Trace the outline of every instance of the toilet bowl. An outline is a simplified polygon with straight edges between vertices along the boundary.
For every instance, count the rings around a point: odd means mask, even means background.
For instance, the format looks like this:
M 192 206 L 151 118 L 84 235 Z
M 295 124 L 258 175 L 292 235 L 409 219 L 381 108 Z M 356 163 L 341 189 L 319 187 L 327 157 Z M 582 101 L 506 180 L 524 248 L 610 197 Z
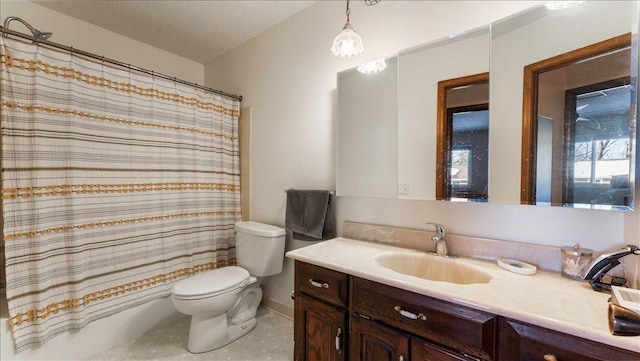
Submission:
M 284 229 L 255 222 L 238 222 L 236 226 L 236 255 L 238 266 L 230 266 L 199 273 L 175 283 L 172 289 L 172 301 L 177 310 L 192 317 L 187 348 L 191 353 L 199 353 L 213 350 L 223 346 L 241 337 L 253 329 L 257 323 L 255 316 L 262 297 L 261 285 L 263 278 L 281 272 L 284 253 Z

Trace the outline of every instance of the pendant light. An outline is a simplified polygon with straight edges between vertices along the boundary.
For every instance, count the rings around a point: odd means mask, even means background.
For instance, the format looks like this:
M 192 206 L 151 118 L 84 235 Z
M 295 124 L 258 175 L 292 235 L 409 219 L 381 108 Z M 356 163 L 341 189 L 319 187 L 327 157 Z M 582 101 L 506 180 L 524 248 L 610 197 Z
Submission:
M 349 4 L 349 0 L 346 0 L 346 22 L 340 34 L 338 34 L 334 40 L 331 50 L 334 55 L 343 58 L 348 58 L 359 55 L 364 50 L 361 37 L 355 32 L 349 21 L 350 11 Z
M 346 22 L 341 32 L 334 40 L 331 50 L 334 55 L 343 58 L 348 58 L 359 55 L 364 50 L 361 37 L 357 34 L 350 23 L 350 0 L 346 0 Z M 380 2 L 380 0 L 364 0 L 366 5 L 371 6 Z

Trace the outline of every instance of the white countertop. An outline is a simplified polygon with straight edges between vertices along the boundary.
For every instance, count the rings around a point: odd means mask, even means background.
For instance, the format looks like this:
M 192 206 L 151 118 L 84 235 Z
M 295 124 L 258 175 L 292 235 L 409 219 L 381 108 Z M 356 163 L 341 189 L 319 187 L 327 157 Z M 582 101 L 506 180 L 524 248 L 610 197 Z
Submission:
M 337 238 L 287 252 L 287 257 L 402 289 L 526 322 L 636 352 L 640 351 L 640 336 L 615 336 L 610 333 L 608 326 L 608 300 L 611 295 L 593 291 L 588 283 L 576 281 L 561 277 L 559 273 L 538 270 L 535 275 L 520 275 L 501 268 L 494 262 L 465 258 L 457 258 L 453 261 L 475 266 L 493 277 L 489 283 L 464 285 L 427 280 L 402 274 L 380 266 L 375 259 L 380 255 L 392 252 L 400 252 L 424 254 L 423 252 L 375 243 L 342 238 Z

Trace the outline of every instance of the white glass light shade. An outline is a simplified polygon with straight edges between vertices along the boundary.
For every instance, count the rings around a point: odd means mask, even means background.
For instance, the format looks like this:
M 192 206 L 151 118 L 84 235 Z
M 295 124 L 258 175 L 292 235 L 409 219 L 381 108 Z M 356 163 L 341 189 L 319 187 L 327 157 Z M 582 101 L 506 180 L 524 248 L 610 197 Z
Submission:
M 369 62 L 365 63 L 357 67 L 357 70 L 362 73 L 367 74 L 375 74 L 381 72 L 387 67 L 385 59 L 379 59 Z
M 347 23 L 340 34 L 338 34 L 334 40 L 333 45 L 331 49 L 332 53 L 337 56 L 343 58 L 349 58 L 357 55 L 363 52 L 363 45 L 361 37 L 354 31 L 352 26 L 348 23 Z

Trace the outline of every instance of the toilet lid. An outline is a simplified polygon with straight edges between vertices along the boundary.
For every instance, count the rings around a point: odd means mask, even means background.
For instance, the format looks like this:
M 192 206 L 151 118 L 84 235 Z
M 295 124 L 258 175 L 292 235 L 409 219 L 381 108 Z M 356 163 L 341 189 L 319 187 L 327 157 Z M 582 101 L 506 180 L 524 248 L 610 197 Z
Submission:
M 177 296 L 191 297 L 195 296 L 212 295 L 228 292 L 238 288 L 241 288 L 248 284 L 250 276 L 249 272 L 243 268 L 235 266 L 229 266 L 199 273 L 195 275 L 177 282 L 172 289 L 172 293 Z

